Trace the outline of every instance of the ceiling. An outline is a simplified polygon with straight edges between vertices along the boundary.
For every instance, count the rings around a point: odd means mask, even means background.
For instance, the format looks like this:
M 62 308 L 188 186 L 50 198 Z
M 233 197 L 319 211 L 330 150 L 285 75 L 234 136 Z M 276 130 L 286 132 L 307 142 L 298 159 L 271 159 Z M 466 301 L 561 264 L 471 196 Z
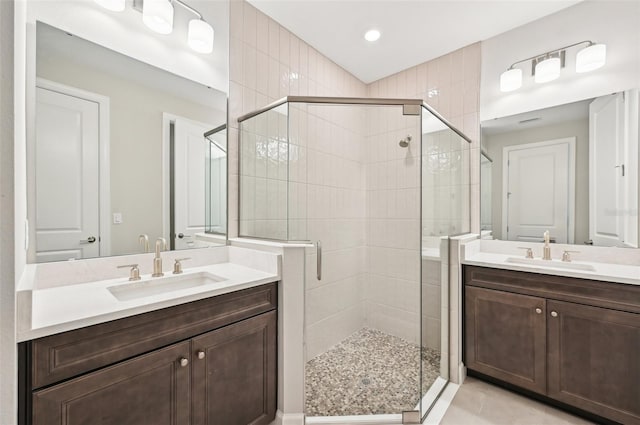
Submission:
M 586 120 L 589 116 L 589 104 L 595 99 L 587 99 L 585 100 L 561 105 L 544 109 L 532 111 L 491 120 L 483 121 L 481 124 L 483 136 L 487 136 L 509 132 L 525 130 L 557 124 L 564 122 L 579 120 Z
M 496 1 L 474 0 L 348 0 L 247 0 L 252 4 L 365 83 L 369 83 L 479 41 L 487 39 L 580 2 L 580 0 L 510 0 Z M 377 42 L 364 41 L 364 33 L 371 28 L 377 28 L 383 35 Z

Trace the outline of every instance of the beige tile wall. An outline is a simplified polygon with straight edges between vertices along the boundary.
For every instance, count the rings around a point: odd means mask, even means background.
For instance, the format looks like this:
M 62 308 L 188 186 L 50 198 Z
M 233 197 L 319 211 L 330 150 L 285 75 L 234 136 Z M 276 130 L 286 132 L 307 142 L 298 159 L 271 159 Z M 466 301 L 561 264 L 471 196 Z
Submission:
M 420 267 L 420 152 L 419 138 L 414 138 L 407 148 L 399 147 L 399 141 L 409 135 L 418 136 L 420 127 L 420 116 L 404 115 L 401 106 L 386 106 L 368 109 L 367 164 L 367 273 L 364 287 L 366 304 L 366 322 L 368 326 L 402 338 L 416 344 L 420 344 L 420 299 L 419 295 Z
M 369 97 L 396 97 L 419 98 L 435 109 L 446 119 L 472 139 L 472 145 L 465 142 L 449 129 L 427 134 L 423 140 L 422 197 L 422 233 L 424 237 L 436 237 L 467 232 L 471 229 L 479 229 L 479 214 L 470 215 L 471 211 L 479 212 L 479 167 L 469 167 L 478 162 L 480 154 L 479 129 L 480 43 L 472 45 L 369 84 L 366 91 Z M 367 304 L 376 307 L 368 309 L 367 322 L 379 323 L 392 323 L 387 316 L 393 310 L 396 323 L 402 323 L 402 317 L 408 321 L 393 333 L 403 332 L 407 335 L 416 335 L 418 311 L 412 305 L 400 309 L 394 295 L 377 301 L 374 295 L 385 291 L 401 276 L 389 271 L 383 279 L 375 274 L 367 278 L 366 294 L 373 294 L 366 298 Z M 422 280 L 417 276 L 406 282 L 404 296 L 419 301 L 421 280 L 423 292 L 433 295 L 434 299 L 425 298 L 422 319 L 422 330 L 425 345 L 431 348 L 440 348 L 439 292 L 440 276 L 439 267 L 428 267 L 433 261 L 424 262 Z M 418 249 L 405 255 L 417 262 L 420 255 Z M 419 194 L 417 189 L 413 195 L 419 200 Z M 420 219 L 419 211 L 414 218 Z M 375 263 L 375 259 L 370 258 L 370 263 Z
M 278 127 L 276 134 L 263 125 L 255 125 L 247 135 L 254 146 L 267 145 L 267 153 L 253 163 L 254 171 L 243 170 L 251 179 L 243 194 L 243 216 L 249 219 L 241 227 L 259 237 L 282 237 L 286 234 L 292 239 L 322 240 L 323 246 L 323 277 L 321 281 L 316 280 L 316 261 L 315 248 L 307 251 L 306 314 L 308 358 L 316 356 L 363 326 L 364 308 L 362 297 L 365 266 L 365 210 L 366 206 L 363 127 L 363 111 L 350 107 L 304 106 L 291 104 L 288 115 L 289 121 L 284 131 Z M 231 4 L 229 135 L 229 233 L 231 238 L 238 234 L 238 122 L 238 117 L 288 95 L 366 97 L 366 85 L 248 3 L 234 0 Z M 290 182 L 287 206 L 286 166 L 280 154 L 268 155 L 268 145 L 281 147 L 284 140 L 291 142 L 288 147 Z M 287 213 L 290 219 L 286 228 Z M 255 204 L 247 203 L 254 198 Z
M 311 240 L 322 239 L 324 246 L 324 278 L 318 283 L 315 274 L 315 250 L 309 250 L 307 257 L 307 343 L 310 357 L 320 353 L 366 323 L 411 340 L 417 340 L 420 277 L 419 272 L 419 176 L 406 153 L 396 143 L 408 133 L 417 134 L 416 125 L 370 120 L 374 113 L 367 112 L 362 123 L 352 116 L 346 121 L 338 106 L 290 111 L 290 149 L 296 149 L 297 163 L 292 165 L 293 184 L 289 192 L 289 212 L 294 219 L 309 215 L 306 227 L 299 221 L 289 226 L 289 234 L 307 235 Z M 469 164 L 477 163 L 479 156 L 479 132 L 478 115 L 480 68 L 480 45 L 475 44 L 366 85 L 290 32 L 243 0 L 232 0 L 230 29 L 229 170 L 229 236 L 238 236 L 238 117 L 287 95 L 422 98 L 473 140 L 466 153 Z M 479 211 L 479 167 L 472 167 L 468 183 L 471 193 L 471 211 Z M 248 196 L 263 192 L 262 201 L 270 192 L 281 205 L 280 189 L 268 191 L 269 180 L 265 179 Z M 471 216 L 471 231 L 479 228 L 477 213 Z M 469 207 L 460 216 L 460 223 L 469 222 Z M 450 189 L 449 181 L 439 189 L 443 193 Z M 270 211 L 282 219 L 282 210 Z M 281 224 L 271 224 L 281 230 Z

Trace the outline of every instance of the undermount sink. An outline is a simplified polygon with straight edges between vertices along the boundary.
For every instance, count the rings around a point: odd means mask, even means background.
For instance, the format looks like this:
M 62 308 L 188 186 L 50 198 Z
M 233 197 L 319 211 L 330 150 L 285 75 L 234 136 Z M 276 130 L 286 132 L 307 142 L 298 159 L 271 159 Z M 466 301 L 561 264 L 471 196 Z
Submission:
M 595 268 L 589 264 L 569 262 L 564 262 L 557 260 L 549 260 L 535 259 L 512 257 L 508 257 L 504 262 L 519 264 L 537 266 L 571 270 L 591 271 L 595 271 Z
M 107 288 L 115 298 L 121 301 L 127 301 L 191 288 L 208 285 L 224 281 L 227 279 L 207 273 L 202 272 L 198 273 L 175 275 L 171 275 L 159 278 L 150 278 L 145 280 L 127 283 L 111 286 Z

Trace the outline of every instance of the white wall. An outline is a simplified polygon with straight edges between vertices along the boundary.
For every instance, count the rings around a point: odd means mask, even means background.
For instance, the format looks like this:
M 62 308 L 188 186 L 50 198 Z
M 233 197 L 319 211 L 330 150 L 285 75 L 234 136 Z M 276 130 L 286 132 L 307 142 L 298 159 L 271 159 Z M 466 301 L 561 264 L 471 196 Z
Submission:
M 481 121 L 600 96 L 640 86 L 640 1 L 626 1 L 598 0 L 583 2 L 554 14 L 504 33 L 482 42 L 482 61 L 480 107 Z M 514 62 L 584 40 L 607 44 L 607 62 L 605 66 L 589 73 L 579 74 L 575 73 L 575 56 L 579 48 L 568 49 L 566 66 L 557 80 L 543 84 L 535 84 L 530 74 L 530 62 L 523 63 L 523 86 L 514 92 L 502 93 L 499 89 L 499 76 Z
M 0 6 L 0 376 L 0 423 L 5 424 L 17 423 L 16 415 L 17 409 L 17 371 L 15 309 L 15 297 L 16 277 L 21 275 L 25 262 L 25 252 L 17 247 L 25 242 L 23 237 L 17 235 L 16 229 L 24 225 L 22 220 L 15 221 L 16 214 L 25 211 L 25 197 L 24 189 L 25 177 L 19 173 L 24 171 L 24 160 L 14 161 L 21 148 L 14 145 L 14 138 L 22 137 L 24 133 L 19 128 L 22 118 L 14 113 L 24 104 L 19 90 L 14 90 L 25 77 L 18 72 L 23 68 L 14 69 L 14 53 L 20 58 L 20 48 L 14 50 L 14 7 L 21 8 L 12 1 L 1 1 Z M 15 37 L 21 41 L 20 33 Z
M 186 32 L 187 22 L 195 16 L 180 7 L 175 7 L 174 30 L 170 35 L 158 35 L 142 24 L 141 13 L 132 9 L 131 2 L 127 2 L 126 10 L 118 13 L 108 11 L 91 0 L 64 1 L 28 0 L 29 20 L 33 22 L 39 20 L 93 42 L 157 67 L 224 92 L 228 92 L 228 1 L 190 1 L 189 4 L 199 10 L 207 21 L 214 27 L 214 51 L 210 54 L 204 55 L 191 51 L 186 42 Z

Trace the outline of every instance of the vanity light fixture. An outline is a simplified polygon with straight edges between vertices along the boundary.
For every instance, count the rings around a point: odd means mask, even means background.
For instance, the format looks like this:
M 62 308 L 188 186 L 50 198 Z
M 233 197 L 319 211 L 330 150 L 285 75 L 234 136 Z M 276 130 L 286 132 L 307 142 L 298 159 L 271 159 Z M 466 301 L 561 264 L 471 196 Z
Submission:
M 201 13 L 192 7 L 180 0 L 133 0 L 133 8 L 138 11 L 142 12 L 144 24 L 153 31 L 164 35 L 169 34 L 173 31 L 174 11 L 174 4 L 178 4 L 192 13 L 198 17 L 190 20 L 188 26 L 187 42 L 191 49 L 200 53 L 207 54 L 213 52 L 214 31 L 211 25 L 205 21 Z M 125 7 L 125 0 L 95 0 L 96 3 L 109 10 L 116 11 L 123 11 Z
M 546 57 L 535 65 L 534 75 L 534 79 L 536 83 L 545 83 L 556 79 L 560 76 L 561 66 L 561 59 L 558 57 Z
M 576 43 L 515 62 L 504 72 L 500 75 L 500 90 L 503 92 L 508 92 L 516 90 L 522 86 L 522 78 L 523 70 L 514 66 L 526 62 L 531 61 L 531 75 L 533 75 L 535 83 L 543 83 L 555 80 L 559 77 L 561 70 L 565 65 L 565 58 L 567 49 L 584 44 L 588 45 L 577 52 L 576 59 L 576 73 L 588 72 L 602 67 L 606 61 L 606 45 L 602 44 L 597 44 L 589 40 Z
M 170 34 L 173 30 L 173 24 L 174 10 L 173 6 L 169 0 L 145 0 L 143 4 L 143 22 L 147 27 L 156 32 L 163 35 Z
M 579 51 L 576 57 L 576 72 L 581 73 L 588 72 L 602 67 L 606 61 L 606 45 L 602 44 L 593 44 L 593 43 Z

